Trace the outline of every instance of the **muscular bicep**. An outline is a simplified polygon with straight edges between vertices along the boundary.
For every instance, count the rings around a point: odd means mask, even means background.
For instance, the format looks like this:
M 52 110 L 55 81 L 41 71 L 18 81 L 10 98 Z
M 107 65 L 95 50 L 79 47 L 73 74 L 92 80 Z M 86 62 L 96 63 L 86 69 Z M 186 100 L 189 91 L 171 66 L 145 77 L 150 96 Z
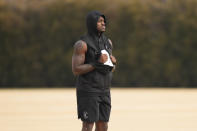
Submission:
M 84 64 L 85 60 L 85 54 L 87 50 L 87 46 L 84 42 L 80 40 L 81 41 L 77 41 L 74 46 L 74 50 L 72 58 L 72 63 L 73 67 L 74 67 Z
M 87 46 L 86 43 L 80 40 L 81 41 L 77 41 L 74 46 L 74 50 L 72 58 L 72 68 L 73 74 L 78 75 L 86 73 L 94 69 L 92 65 L 88 64 L 84 64 L 85 60 L 85 54 L 87 50 Z

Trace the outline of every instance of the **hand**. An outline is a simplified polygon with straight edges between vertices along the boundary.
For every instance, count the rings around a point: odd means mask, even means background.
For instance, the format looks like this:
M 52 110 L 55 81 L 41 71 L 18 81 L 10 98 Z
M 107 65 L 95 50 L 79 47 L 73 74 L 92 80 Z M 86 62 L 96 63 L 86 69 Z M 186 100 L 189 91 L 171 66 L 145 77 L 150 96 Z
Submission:
M 113 64 L 115 65 L 116 63 L 117 62 L 115 57 L 111 55 L 110 54 L 110 58 Z
M 108 59 L 107 54 L 101 54 L 99 60 L 100 63 L 105 63 Z

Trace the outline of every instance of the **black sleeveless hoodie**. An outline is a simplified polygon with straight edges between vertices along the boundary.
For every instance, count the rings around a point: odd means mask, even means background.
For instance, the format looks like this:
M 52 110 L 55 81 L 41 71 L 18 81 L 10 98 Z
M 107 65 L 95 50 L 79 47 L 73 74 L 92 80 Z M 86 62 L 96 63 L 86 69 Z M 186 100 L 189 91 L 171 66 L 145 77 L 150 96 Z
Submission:
M 97 28 L 97 22 L 99 18 L 99 17 L 103 17 L 106 24 L 106 19 L 104 15 L 99 12 L 95 11 L 91 11 L 87 16 L 86 22 L 87 26 L 88 33 L 80 38 L 82 40 L 86 42 L 87 46 L 87 51 L 85 55 L 85 64 L 89 64 L 96 63 L 98 62 L 98 58 L 100 54 L 101 50 L 105 49 L 111 56 L 112 51 L 112 47 L 110 43 L 109 44 L 109 39 L 102 33 L 99 37 L 98 33 Z M 80 94 L 86 95 L 86 97 L 89 93 L 91 95 L 100 94 L 104 94 L 109 93 L 110 89 L 112 74 L 111 70 L 104 73 L 102 71 L 107 69 L 108 68 L 98 69 L 97 68 L 92 71 L 85 74 L 79 75 L 77 78 L 77 82 L 76 84 L 77 88 L 77 92 Z M 104 66 L 103 64 L 100 66 Z

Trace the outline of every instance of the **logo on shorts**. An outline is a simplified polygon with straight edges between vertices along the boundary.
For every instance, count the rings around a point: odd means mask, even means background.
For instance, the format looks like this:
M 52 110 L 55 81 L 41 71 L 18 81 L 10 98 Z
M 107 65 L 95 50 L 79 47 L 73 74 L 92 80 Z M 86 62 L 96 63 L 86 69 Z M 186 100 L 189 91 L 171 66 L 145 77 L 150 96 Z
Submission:
M 84 111 L 83 114 L 84 119 L 87 119 L 88 117 L 88 112 Z

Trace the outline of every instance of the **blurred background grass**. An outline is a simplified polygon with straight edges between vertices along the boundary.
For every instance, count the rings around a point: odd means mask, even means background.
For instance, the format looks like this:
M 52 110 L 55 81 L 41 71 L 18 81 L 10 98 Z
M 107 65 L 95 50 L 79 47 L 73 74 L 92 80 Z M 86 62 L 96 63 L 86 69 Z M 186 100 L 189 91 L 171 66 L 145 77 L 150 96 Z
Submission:
M 109 1 L 101 0 L 97 1 L 85 0 L 80 1 L 70 0 L 0 0 L 0 87 L 38 87 L 42 86 L 51 87 L 61 86 L 66 87 L 74 87 L 75 79 L 71 71 L 71 60 L 74 42 L 78 40 L 80 36 L 86 33 L 85 20 L 87 12 L 94 10 L 98 10 L 106 15 L 109 21 L 106 33 L 112 41 L 114 46 L 113 54 L 118 59 L 117 69 L 113 77 L 112 86 L 145 87 L 196 87 L 197 83 L 197 55 L 196 51 L 197 31 L 197 0 L 121 0 Z

